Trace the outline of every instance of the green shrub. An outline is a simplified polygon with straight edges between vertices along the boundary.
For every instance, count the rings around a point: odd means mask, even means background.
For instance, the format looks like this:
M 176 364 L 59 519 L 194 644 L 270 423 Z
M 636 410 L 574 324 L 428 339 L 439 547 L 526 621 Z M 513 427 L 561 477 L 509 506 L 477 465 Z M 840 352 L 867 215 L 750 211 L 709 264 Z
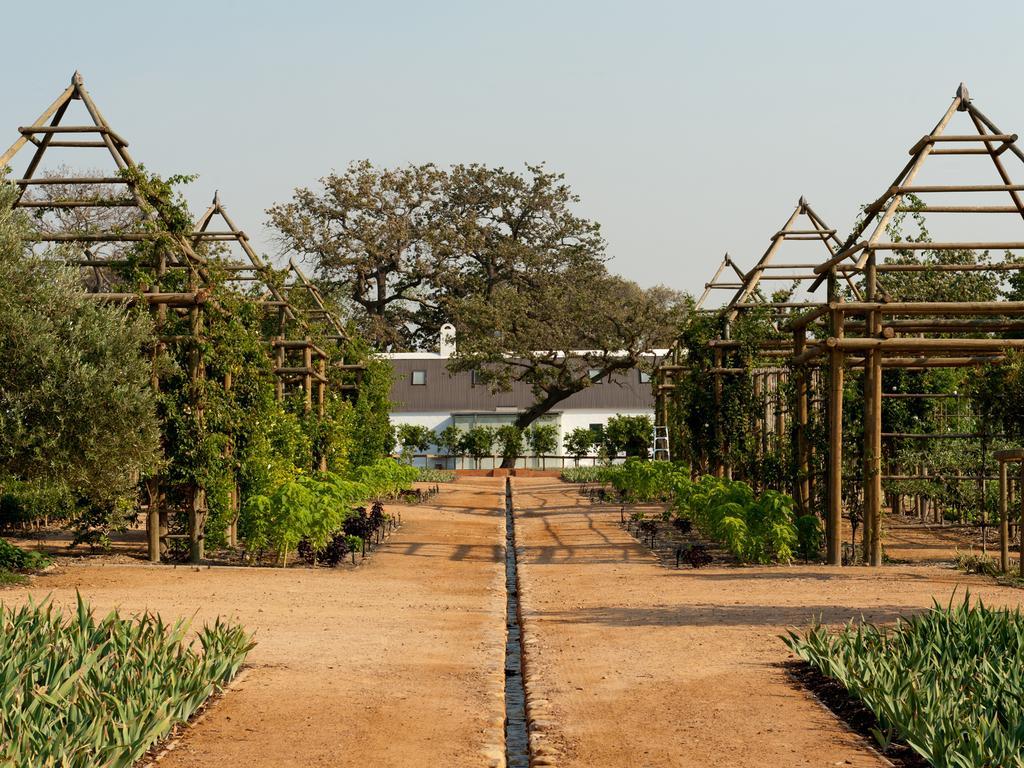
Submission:
M 666 500 L 673 494 L 678 482 L 682 481 L 689 482 L 689 469 L 684 466 L 665 461 L 647 461 L 629 457 L 624 464 L 609 468 L 608 479 L 621 496 L 633 503 Z
M 815 515 L 804 515 L 796 518 L 797 550 L 805 562 L 819 558 L 821 551 L 823 534 L 820 519 Z
M 516 426 L 512 424 L 508 424 L 497 427 L 494 431 L 494 440 L 497 444 L 500 454 L 503 459 L 515 459 L 523 454 L 523 448 L 524 432 Z
M 217 621 L 202 628 L 193 644 L 185 644 L 189 623 L 180 621 L 171 626 L 152 614 L 124 620 L 114 611 L 97 622 L 80 596 L 76 613 L 66 616 L 48 603 L 5 608 L 0 618 L 0 764 L 14 768 L 129 768 L 177 725 L 186 721 L 215 692 L 235 677 L 253 644 L 252 639 L 241 627 Z
M 451 470 L 442 470 L 426 468 L 418 468 L 417 473 L 416 481 L 426 483 L 446 483 L 455 481 L 457 474 Z
M 677 514 L 692 520 L 700 530 L 723 545 L 741 562 L 766 564 L 774 561 L 787 562 L 792 559 L 793 547 L 797 545 L 797 533 L 794 521 L 794 500 L 787 495 L 769 490 L 757 498 L 749 485 L 744 482 L 705 476 L 695 483 L 677 472 L 673 492 Z
M 52 561 L 48 556 L 40 552 L 25 550 L 13 545 L 4 539 L 0 538 L 0 570 L 13 571 L 26 571 L 39 570 L 49 565 Z
M 409 488 L 419 475 L 417 468 L 387 458 L 352 470 L 350 478 L 329 472 L 317 473 L 311 476 L 301 475 L 280 485 L 270 495 L 254 495 L 243 506 L 240 529 L 249 552 L 259 552 L 269 547 L 275 551 L 282 566 L 287 565 L 288 555 L 296 549 L 300 541 L 306 540 L 314 551 L 322 549 L 342 527 L 358 506 L 371 500 L 394 497 L 402 490 Z
M 891 630 L 869 624 L 851 625 L 836 633 L 816 625 L 802 636 L 792 631 L 784 640 L 793 652 L 826 676 L 839 682 L 874 714 L 880 726 L 872 731 L 882 748 L 899 738 L 936 768 L 1004 767 L 1021 766 L 1024 752 L 1024 668 L 1016 662 L 1024 655 L 1024 618 L 1019 609 L 1012 611 L 987 608 L 979 601 L 972 605 L 968 594 L 961 606 L 941 608 L 937 603 L 924 614 L 900 621 Z
M 957 551 L 954 557 L 954 563 L 957 568 L 962 571 L 969 574 L 980 574 L 994 577 L 1000 575 L 1000 571 L 999 564 L 992 558 L 986 555 L 977 554 L 973 552 L 966 553 Z

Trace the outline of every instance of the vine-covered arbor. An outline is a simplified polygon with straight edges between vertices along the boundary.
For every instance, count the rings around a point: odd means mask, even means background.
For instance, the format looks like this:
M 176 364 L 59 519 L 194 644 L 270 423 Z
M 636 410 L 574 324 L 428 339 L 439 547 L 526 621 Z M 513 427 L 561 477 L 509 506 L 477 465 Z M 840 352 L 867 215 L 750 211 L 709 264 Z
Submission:
M 881 532 L 886 455 L 901 440 L 992 440 L 990 432 L 904 433 L 883 431 L 883 403 L 886 397 L 925 398 L 931 393 L 884 391 L 885 371 L 971 368 L 983 369 L 1003 361 L 1007 351 L 1023 347 L 1024 303 L 993 294 L 983 300 L 957 300 L 958 278 L 968 275 L 1011 276 L 1021 270 L 1020 250 L 1024 249 L 1021 221 L 1024 217 L 1024 185 L 1015 183 L 1010 173 L 1024 158 L 1015 134 L 1005 133 L 977 107 L 962 84 L 937 125 L 909 148 L 910 160 L 878 199 L 870 204 L 839 253 L 816 268 L 817 284 L 828 282 L 827 302 L 791 321 L 797 352 L 792 361 L 798 368 L 827 361 L 830 379 L 829 396 L 828 480 L 829 562 L 839 565 L 839 527 L 844 505 L 843 456 L 845 376 L 848 369 L 862 369 L 863 429 L 863 506 L 865 562 L 882 564 Z M 924 285 L 914 278 L 938 275 L 954 295 L 936 295 L 935 283 Z M 899 225 L 904 217 L 913 217 L 918 231 L 908 236 Z M 988 477 L 982 471 L 975 479 L 983 490 Z M 859 285 L 858 291 L 842 291 L 842 283 Z M 950 128 L 957 118 L 964 128 Z
M 679 414 L 690 411 L 689 423 L 675 433 L 677 445 L 687 444 L 690 457 L 697 469 L 731 477 L 735 470 L 749 478 L 753 466 L 774 467 L 774 477 L 752 478 L 756 482 L 780 484 L 794 455 L 806 455 L 808 450 L 793 451 L 791 391 L 795 385 L 805 395 L 797 400 L 797 410 L 814 406 L 807 394 L 809 382 L 791 380 L 788 360 L 793 354 L 792 337 L 783 326 L 793 313 L 815 305 L 805 290 L 817 278 L 814 269 L 820 262 L 822 249 L 831 258 L 842 244 L 830 227 L 802 197 L 780 229 L 772 235 L 767 249 L 749 271 L 741 271 L 727 254 L 696 304 L 694 318 L 656 373 L 658 422 L 680 421 Z M 793 489 L 802 510 L 807 508 L 814 491 L 810 464 L 800 468 Z M 730 299 L 720 308 L 706 309 L 704 304 L 714 291 L 729 291 Z M 694 401 L 702 390 L 708 395 L 702 410 Z M 721 279 L 727 266 L 736 274 L 737 280 Z M 746 467 L 735 467 L 740 455 L 750 458 Z M 734 414 L 730 402 L 742 402 Z M 679 399 L 689 398 L 686 406 Z
M 209 373 L 204 351 L 207 342 L 204 316 L 213 307 L 230 317 L 221 286 L 238 288 L 232 295 L 260 309 L 255 322 L 272 357 L 277 399 L 284 400 L 293 388 L 302 392 L 307 413 L 315 409 L 322 417 L 328 386 L 353 399 L 365 365 L 344 355 L 351 341 L 342 322 L 328 307 L 320 293 L 294 261 L 282 272 L 262 261 L 217 196 L 198 221 L 193 221 L 169 185 L 148 174 L 130 155 L 127 141 L 109 125 L 76 72 L 67 88 L 32 123 L 18 128 L 19 138 L 0 157 L 0 168 L 11 166 L 17 157 L 29 153 L 27 165 L 11 179 L 19 190 L 14 206 L 27 212 L 34 223 L 33 241 L 48 246 L 47 254 L 79 268 L 84 288 L 98 301 L 149 305 L 156 326 L 152 386 L 159 391 L 163 384 L 157 359 L 171 352 L 184 363 L 190 415 L 198 431 L 205 429 L 204 381 Z M 164 476 L 147 480 L 149 557 L 157 562 L 173 538 L 187 538 L 194 561 L 203 557 L 204 525 L 208 511 L 205 486 L 194 479 L 184 493 L 188 517 L 187 533 L 172 533 L 166 502 L 168 478 Z M 230 544 L 237 538 L 237 487 L 231 500 L 236 512 L 229 529 Z M 234 386 L 228 370 L 220 383 L 227 392 Z M 329 354 L 322 345 L 338 346 L 338 354 Z M 320 468 L 326 468 L 326 456 L 319 456 Z
M 828 563 L 841 565 L 844 511 L 854 528 L 863 519 L 864 562 L 881 565 L 882 506 L 902 509 L 901 482 L 941 484 L 956 490 L 975 484 L 980 525 L 984 534 L 990 502 L 988 461 L 997 447 L 1008 448 L 994 421 L 964 391 L 971 383 L 961 374 L 952 383 L 927 380 L 928 372 L 972 369 L 980 381 L 1024 345 L 1024 295 L 1022 291 L 1024 187 L 1010 175 L 1024 159 L 1015 134 L 1004 132 L 977 107 L 962 84 L 937 125 L 910 147 L 909 160 L 883 194 L 867 207 L 844 243 L 803 200 L 753 269 L 741 274 L 727 257 L 707 285 L 694 315 L 657 375 L 658 420 L 685 434 L 694 469 L 729 476 L 735 456 L 729 441 L 753 440 L 757 470 L 763 470 L 772 444 L 781 452 L 788 434 L 791 458 L 773 480 L 760 477 L 760 482 L 792 490 L 799 509 L 823 516 Z M 965 473 L 960 465 L 937 472 L 920 451 L 900 447 L 958 443 L 977 445 L 977 466 Z M 813 264 L 777 259 L 785 242 L 804 239 L 818 241 L 827 248 L 826 260 Z M 702 306 L 713 290 L 735 289 L 727 305 L 710 314 Z M 1004 543 L 1008 534 L 1006 489 L 1012 480 L 1003 482 L 1000 529 Z M 767 280 L 789 281 L 789 290 L 768 295 L 762 290 Z M 928 501 L 918 494 L 917 513 L 924 525 Z M 922 424 L 926 408 L 937 415 L 927 429 Z M 756 472 L 748 467 L 739 474 L 757 484 Z M 721 279 L 730 265 L 740 281 Z M 811 222 L 802 228 L 794 223 L 801 213 Z M 947 524 L 935 506 L 936 524 Z M 856 412 L 843 406 L 853 398 Z M 765 411 L 751 418 L 750 407 Z M 738 427 L 732 411 L 742 412 Z M 765 390 L 781 393 L 765 399 Z

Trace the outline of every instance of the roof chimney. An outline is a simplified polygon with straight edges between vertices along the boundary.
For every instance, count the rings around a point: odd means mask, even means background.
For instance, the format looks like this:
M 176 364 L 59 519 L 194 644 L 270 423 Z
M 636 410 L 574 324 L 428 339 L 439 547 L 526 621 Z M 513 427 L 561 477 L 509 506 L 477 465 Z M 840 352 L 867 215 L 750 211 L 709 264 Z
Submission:
M 453 357 L 456 353 L 456 328 L 450 323 L 446 323 L 440 327 L 439 342 L 439 350 L 441 357 L 446 358 Z

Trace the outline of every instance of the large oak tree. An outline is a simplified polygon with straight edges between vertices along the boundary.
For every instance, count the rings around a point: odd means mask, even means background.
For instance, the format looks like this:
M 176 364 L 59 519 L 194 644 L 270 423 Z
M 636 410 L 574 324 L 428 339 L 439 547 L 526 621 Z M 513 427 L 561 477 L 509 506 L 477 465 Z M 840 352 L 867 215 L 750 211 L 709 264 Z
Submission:
M 273 206 L 267 211 L 283 245 L 312 261 L 324 291 L 355 309 L 355 318 L 365 336 L 379 349 L 406 350 L 414 343 L 416 315 L 432 297 L 436 260 L 431 244 L 437 233 L 438 205 L 445 175 L 431 164 L 390 169 L 375 168 L 368 160 L 351 164 L 343 173 L 332 173 L 320 180 L 320 189 L 297 188 L 291 201 Z
M 454 370 L 473 370 L 496 391 L 507 390 L 518 382 L 530 386 L 535 401 L 517 416 L 515 425 L 522 430 L 572 395 L 600 382 L 614 387 L 617 374 L 650 364 L 650 350 L 668 345 L 676 333 L 688 304 L 683 296 L 662 286 L 646 290 L 634 283 L 593 268 L 570 268 L 546 274 L 531 291 L 521 291 L 511 286 L 500 286 L 488 297 L 474 294 L 451 304 L 458 333 L 458 352 L 449 367 Z

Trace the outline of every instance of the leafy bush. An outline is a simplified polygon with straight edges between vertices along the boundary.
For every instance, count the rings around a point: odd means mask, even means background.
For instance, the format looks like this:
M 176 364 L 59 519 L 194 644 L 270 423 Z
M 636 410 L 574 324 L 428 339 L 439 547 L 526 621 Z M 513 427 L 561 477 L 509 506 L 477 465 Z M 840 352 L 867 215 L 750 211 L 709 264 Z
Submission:
M 1000 575 L 1000 570 L 999 565 L 996 560 L 986 555 L 977 554 L 973 552 L 966 553 L 957 551 L 954 557 L 954 564 L 960 570 L 968 574 L 979 574 L 994 577 Z
M 97 622 L 80 596 L 76 613 L 66 617 L 49 603 L 4 609 L 0 619 L 0 703 L 4 715 L 0 720 L 0 764 L 14 768 L 129 768 L 176 725 L 187 720 L 215 692 L 233 679 L 254 644 L 251 637 L 239 626 L 218 621 L 201 629 L 196 639 L 203 652 L 183 642 L 190 625 L 182 620 L 171 626 L 151 614 L 123 620 L 115 611 Z
M 456 473 L 451 470 L 441 470 L 425 468 L 418 468 L 416 481 L 426 483 L 444 483 L 453 482 L 456 478 Z
M 936 768 L 969 768 L 975 766 L 1021 766 L 1024 752 L 1024 668 L 1015 662 L 1024 654 L 1024 618 L 1020 611 L 989 609 L 979 601 L 971 605 L 969 594 L 961 605 L 943 608 L 936 603 L 927 613 L 900 621 L 892 630 L 868 624 L 850 625 L 835 633 L 816 625 L 802 636 L 792 631 L 785 640 L 793 653 L 828 677 L 839 682 L 874 714 L 880 726 L 872 731 L 883 749 L 898 737 Z
M 4 539 L 0 539 L 0 570 L 13 571 L 29 571 L 43 569 L 51 563 L 51 559 L 43 553 L 25 550 L 13 545 Z
M 399 424 L 396 430 L 397 438 L 402 447 L 403 453 L 425 452 L 434 441 L 434 432 L 429 428 L 423 425 L 403 424 Z
M 820 520 L 816 515 L 804 515 L 796 518 L 797 549 L 801 557 L 807 562 L 820 556 L 823 537 L 823 533 Z
M 524 435 L 523 431 L 513 424 L 507 424 L 499 427 L 494 431 L 494 439 L 497 444 L 500 454 L 503 459 L 513 459 L 519 457 L 523 452 L 523 443 Z
M 644 461 L 629 457 L 623 465 L 611 468 L 607 478 L 622 497 L 632 502 L 646 502 L 667 499 L 675 490 L 677 483 L 689 483 L 689 469 L 683 466 L 664 461 Z
M 586 456 L 597 441 L 597 436 L 594 431 L 586 427 L 579 427 L 569 432 L 565 437 L 563 441 L 564 446 L 568 453 L 573 456 L 577 464 L 580 458 Z
M 617 415 L 610 418 L 603 431 L 602 439 L 610 456 L 616 456 L 619 452 L 623 452 L 630 457 L 647 458 L 652 439 L 654 424 L 648 416 L 635 416 Z
M 535 456 L 549 455 L 554 453 L 557 449 L 558 445 L 558 427 L 554 424 L 534 424 L 525 431 L 524 436 L 531 451 Z
M 248 549 L 257 552 L 269 547 L 275 550 L 282 565 L 287 565 L 287 555 L 303 541 L 314 555 L 325 549 L 339 531 L 343 530 L 347 519 L 354 514 L 357 506 L 372 499 L 390 498 L 409 487 L 418 477 L 418 469 L 389 459 L 381 459 L 369 465 L 352 470 L 353 480 L 331 472 L 299 477 L 281 484 L 270 496 L 258 495 L 249 499 L 243 509 L 241 529 Z
M 793 548 L 797 543 L 797 534 L 794 522 L 794 500 L 786 495 L 769 489 L 756 499 L 751 487 L 743 482 L 705 476 L 695 483 L 680 473 L 676 473 L 674 492 L 676 513 L 691 519 L 704 533 L 723 545 L 741 562 L 754 563 L 786 562 L 792 559 Z
M 490 456 L 495 439 L 495 431 L 491 428 L 484 426 L 474 426 L 462 434 L 459 444 L 459 449 L 464 453 L 474 458 L 478 468 L 481 459 Z

